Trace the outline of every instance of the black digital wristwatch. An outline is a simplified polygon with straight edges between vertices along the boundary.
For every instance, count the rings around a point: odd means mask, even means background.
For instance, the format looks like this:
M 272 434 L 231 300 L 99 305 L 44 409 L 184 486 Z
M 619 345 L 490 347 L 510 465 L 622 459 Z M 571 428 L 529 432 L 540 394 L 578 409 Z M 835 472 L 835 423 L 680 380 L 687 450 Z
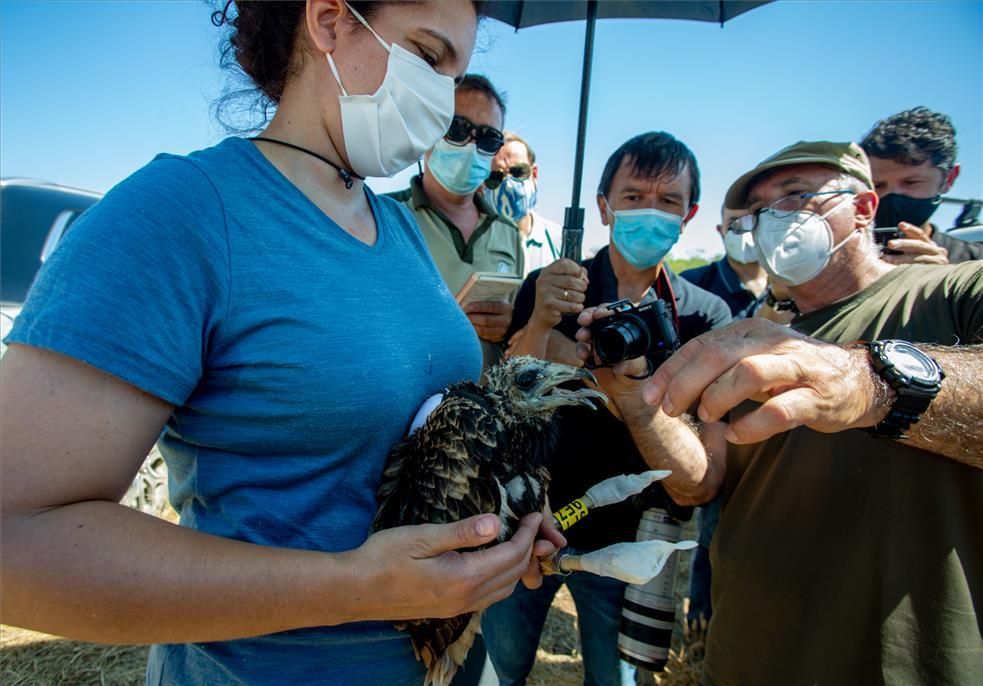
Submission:
M 904 438 L 911 425 L 917 422 L 941 389 L 941 382 L 946 376 L 937 361 L 908 342 L 899 340 L 881 340 L 871 342 L 867 345 L 870 361 L 877 374 L 896 391 L 896 401 L 887 416 L 878 424 L 868 429 L 875 437 L 895 439 Z

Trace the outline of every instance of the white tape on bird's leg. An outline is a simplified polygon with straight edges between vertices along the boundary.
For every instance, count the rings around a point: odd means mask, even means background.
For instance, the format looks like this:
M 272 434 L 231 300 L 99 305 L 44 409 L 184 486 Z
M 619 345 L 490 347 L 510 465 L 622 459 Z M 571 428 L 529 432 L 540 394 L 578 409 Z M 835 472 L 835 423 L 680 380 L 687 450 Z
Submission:
M 426 421 L 430 415 L 440 403 L 444 397 L 442 393 L 438 393 L 429 397 L 421 406 L 414 417 L 407 435 L 410 435 L 420 428 Z
M 570 555 L 562 556 L 556 561 L 560 572 L 583 571 L 603 576 L 615 578 L 630 584 L 646 584 L 660 573 L 669 557 L 674 551 L 690 549 L 697 547 L 697 542 L 692 540 L 673 542 L 658 540 L 618 543 L 596 551 L 582 555 Z
M 639 493 L 656 481 L 671 475 L 671 470 L 650 470 L 640 474 L 618 475 L 604 480 L 593 486 L 582 496 L 554 512 L 553 522 L 558 530 L 565 531 L 588 515 L 594 509 L 624 501 L 631 496 Z
M 584 497 L 589 500 L 588 507 L 595 508 L 622 502 L 629 497 L 642 491 L 656 481 L 663 479 L 671 474 L 671 470 L 651 470 L 639 474 L 621 475 L 608 478 L 589 488 Z

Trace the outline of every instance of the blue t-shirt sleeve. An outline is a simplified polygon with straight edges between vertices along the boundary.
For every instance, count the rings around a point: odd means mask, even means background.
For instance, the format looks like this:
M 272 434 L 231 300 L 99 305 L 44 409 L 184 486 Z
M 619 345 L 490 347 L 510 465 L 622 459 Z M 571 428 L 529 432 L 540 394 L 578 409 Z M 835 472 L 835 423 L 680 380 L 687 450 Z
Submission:
M 218 195 L 207 177 L 189 160 L 167 156 L 159 157 L 114 188 L 74 223 L 42 269 L 6 342 L 49 349 L 94 366 L 175 405 L 183 404 L 202 376 L 211 336 L 229 307 L 229 252 L 224 210 Z

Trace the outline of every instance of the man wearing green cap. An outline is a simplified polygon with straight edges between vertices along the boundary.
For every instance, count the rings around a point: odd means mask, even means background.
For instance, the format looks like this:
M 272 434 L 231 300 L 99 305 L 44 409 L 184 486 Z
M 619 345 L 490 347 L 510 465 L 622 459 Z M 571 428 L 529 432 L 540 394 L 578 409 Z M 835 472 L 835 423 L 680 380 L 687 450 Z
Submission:
M 781 150 L 738 179 L 726 194 L 726 206 L 751 212 L 730 229 L 752 232 L 769 276 L 787 286 L 800 312 L 789 329 L 759 319 L 743 320 L 688 342 L 645 382 L 642 397 L 654 410 L 674 417 L 693 410 L 703 422 L 728 421 L 722 517 L 712 547 L 714 616 L 708 639 L 705 675 L 716 686 L 759 684 L 978 684 L 983 670 L 983 544 L 983 293 L 983 263 L 894 266 L 881 260 L 870 233 L 878 203 L 865 153 L 853 143 L 801 142 Z

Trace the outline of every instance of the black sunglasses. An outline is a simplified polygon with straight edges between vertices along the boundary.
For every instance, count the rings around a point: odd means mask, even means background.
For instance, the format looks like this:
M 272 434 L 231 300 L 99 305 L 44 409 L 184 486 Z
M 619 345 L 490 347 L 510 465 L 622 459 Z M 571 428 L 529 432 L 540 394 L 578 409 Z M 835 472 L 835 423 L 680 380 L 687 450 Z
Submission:
M 455 115 L 444 138 L 449 142 L 458 145 L 465 145 L 473 139 L 478 150 L 487 154 L 496 154 L 504 143 L 503 133 L 493 127 L 485 125 L 476 125 L 466 118 Z
M 503 170 L 492 170 L 484 183 L 486 187 L 493 190 L 499 186 L 504 180 L 506 176 L 510 176 L 520 181 L 528 179 L 531 175 L 531 166 L 524 163 L 520 163 Z

